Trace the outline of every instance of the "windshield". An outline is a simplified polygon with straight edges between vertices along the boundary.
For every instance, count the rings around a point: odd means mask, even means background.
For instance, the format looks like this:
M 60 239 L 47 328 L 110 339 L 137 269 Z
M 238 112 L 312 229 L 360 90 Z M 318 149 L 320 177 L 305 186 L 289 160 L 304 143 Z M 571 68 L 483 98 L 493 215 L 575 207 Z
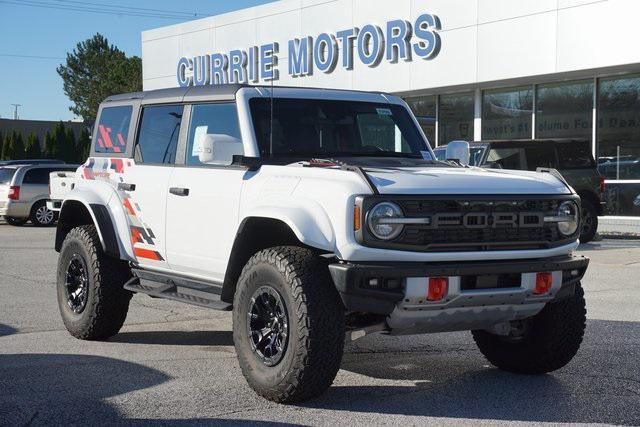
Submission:
M 427 144 L 407 110 L 400 105 L 346 101 L 305 99 L 265 98 L 255 98 L 250 101 L 251 113 L 261 156 L 300 157 L 321 158 L 345 156 L 408 157 L 431 160 L 431 156 Z M 271 135 L 271 102 L 273 102 L 273 132 Z
M 11 168 L 0 168 L 0 185 L 4 185 L 9 184 L 16 170 L 17 169 Z

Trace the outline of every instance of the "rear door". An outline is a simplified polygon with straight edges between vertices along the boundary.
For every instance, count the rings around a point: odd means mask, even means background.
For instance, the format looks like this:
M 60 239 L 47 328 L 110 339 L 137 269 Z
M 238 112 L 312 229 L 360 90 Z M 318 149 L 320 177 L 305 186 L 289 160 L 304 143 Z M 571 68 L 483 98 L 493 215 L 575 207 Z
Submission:
M 168 196 L 167 209 L 167 255 L 171 268 L 188 274 L 204 276 L 219 280 L 223 279 L 238 223 L 239 204 L 243 180 L 246 174 L 246 169 L 229 166 L 231 151 L 226 150 L 226 157 L 217 165 L 202 165 L 198 159 L 199 141 L 210 133 L 217 141 L 238 142 L 236 154 L 242 154 L 242 145 L 235 103 L 216 103 L 214 104 L 197 104 L 190 107 L 189 124 L 184 152 L 183 165 L 176 167 L 168 185 L 172 190 Z
M 152 105 L 142 107 L 134 150 L 134 161 L 125 163 L 120 186 L 120 193 L 129 221 L 134 253 L 139 264 L 148 268 L 167 268 L 165 229 L 166 219 L 166 205 L 169 181 L 175 161 L 182 120 L 183 105 Z

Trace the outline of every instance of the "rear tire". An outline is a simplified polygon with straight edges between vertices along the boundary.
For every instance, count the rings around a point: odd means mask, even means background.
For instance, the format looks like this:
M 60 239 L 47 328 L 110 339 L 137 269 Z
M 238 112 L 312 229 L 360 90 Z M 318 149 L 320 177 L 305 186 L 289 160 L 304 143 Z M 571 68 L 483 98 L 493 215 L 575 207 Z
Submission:
M 483 330 L 472 331 L 473 337 L 482 354 L 495 366 L 503 370 L 520 374 L 543 374 L 562 368 L 574 357 L 578 350 L 582 341 L 586 324 L 586 309 L 583 288 L 577 283 L 573 296 L 564 300 L 547 304 L 540 313 L 525 322 L 524 334 L 518 338 L 496 335 Z
M 21 226 L 27 223 L 27 219 L 22 218 L 10 217 L 5 217 L 6 222 L 10 225 L 15 226 Z
M 580 243 L 587 243 L 593 240 L 597 231 L 598 225 L 598 214 L 596 208 L 590 201 L 586 200 L 582 200 L 581 204 L 582 218 L 582 228 L 580 236 Z
M 123 285 L 131 278 L 131 270 L 125 262 L 110 257 L 104 254 L 95 226 L 87 225 L 73 228 L 67 235 L 62 245 L 59 258 L 57 276 L 57 293 L 59 309 L 66 328 L 73 337 L 85 340 L 104 340 L 118 333 L 126 318 L 132 293 L 124 289 Z
M 345 329 L 345 318 L 342 304 L 330 277 L 326 263 L 309 249 L 297 247 L 276 247 L 257 252 L 246 264 L 239 279 L 234 299 L 233 323 L 234 343 L 242 372 L 252 389 L 261 396 L 271 401 L 288 403 L 304 401 L 322 394 L 332 383 L 339 369 L 343 352 Z M 276 313 L 275 320 L 263 321 L 263 313 Z M 263 341 L 276 343 L 269 349 L 269 344 L 263 345 Z
M 57 218 L 57 214 L 53 211 L 47 208 L 45 201 L 39 201 L 32 207 L 30 215 L 30 219 L 32 223 L 36 226 L 41 227 L 45 227 L 50 226 L 54 224 Z

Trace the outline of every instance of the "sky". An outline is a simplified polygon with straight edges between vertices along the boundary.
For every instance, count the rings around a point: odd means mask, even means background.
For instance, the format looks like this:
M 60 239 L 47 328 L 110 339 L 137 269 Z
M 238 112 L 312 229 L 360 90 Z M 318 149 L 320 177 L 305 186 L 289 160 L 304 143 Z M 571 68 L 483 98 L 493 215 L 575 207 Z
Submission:
M 128 55 L 141 56 L 141 32 L 146 30 L 263 4 L 274 0 L 183 0 L 178 2 L 166 0 L 87 0 L 0 0 L 0 118 L 13 118 L 14 107 L 10 104 L 23 104 L 18 108 L 19 118 L 35 120 L 72 120 L 76 118 L 69 109 L 71 103 L 63 92 L 63 84 L 55 68 L 64 61 L 67 54 L 80 42 L 99 32 Z M 119 6 L 124 7 L 125 14 L 92 13 L 86 10 L 105 11 Z

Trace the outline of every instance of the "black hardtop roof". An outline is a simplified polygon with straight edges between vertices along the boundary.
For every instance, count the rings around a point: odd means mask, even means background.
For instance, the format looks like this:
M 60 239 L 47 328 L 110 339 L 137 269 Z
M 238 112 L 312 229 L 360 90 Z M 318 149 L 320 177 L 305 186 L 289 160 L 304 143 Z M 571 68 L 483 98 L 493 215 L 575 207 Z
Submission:
M 378 91 L 360 91 L 360 90 L 308 87 L 283 86 L 234 84 L 221 84 L 219 85 L 189 86 L 185 87 L 169 88 L 119 94 L 113 95 L 106 98 L 102 103 L 119 102 L 133 100 L 140 100 L 145 103 L 187 102 L 191 101 L 214 100 L 227 100 L 234 99 L 238 91 L 242 88 L 277 89 L 323 90 L 341 92 L 351 92 L 391 95 L 384 92 Z

